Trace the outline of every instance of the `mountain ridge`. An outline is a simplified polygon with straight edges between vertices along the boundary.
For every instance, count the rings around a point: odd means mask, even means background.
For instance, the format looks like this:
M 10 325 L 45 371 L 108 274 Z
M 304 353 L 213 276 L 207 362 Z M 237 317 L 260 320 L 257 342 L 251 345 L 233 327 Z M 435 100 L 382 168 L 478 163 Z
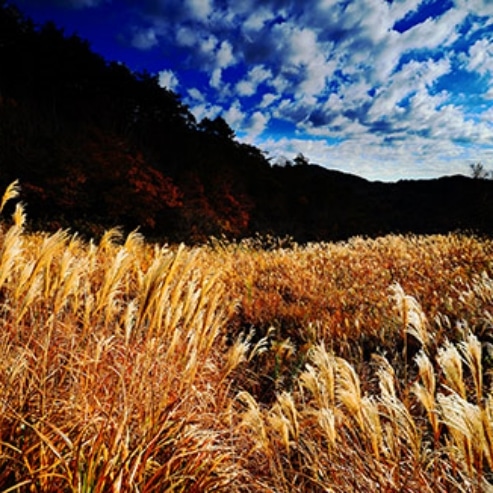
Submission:
M 284 166 L 275 164 L 258 148 L 238 141 L 234 132 L 221 117 L 198 122 L 178 94 L 160 87 L 156 77 L 147 73 L 133 73 L 123 65 L 104 60 L 76 35 L 66 36 L 63 31 L 52 23 L 36 26 L 11 4 L 0 0 L 0 186 L 5 187 L 16 178 L 20 180 L 32 227 L 46 229 L 69 228 L 96 237 L 105 229 L 120 225 L 126 232 L 139 227 L 146 236 L 167 241 L 201 242 L 212 236 L 239 238 L 256 235 L 290 236 L 297 241 L 343 240 L 355 235 L 376 236 L 391 233 L 442 233 L 464 231 L 489 235 L 493 234 L 493 181 L 456 175 L 427 180 L 370 181 L 362 177 L 310 163 L 303 155 Z

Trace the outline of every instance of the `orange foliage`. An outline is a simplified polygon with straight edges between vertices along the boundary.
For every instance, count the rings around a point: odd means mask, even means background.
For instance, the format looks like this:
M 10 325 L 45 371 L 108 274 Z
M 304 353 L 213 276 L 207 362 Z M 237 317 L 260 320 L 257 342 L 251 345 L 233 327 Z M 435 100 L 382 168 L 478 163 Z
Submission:
M 217 236 L 221 235 L 234 236 L 245 235 L 248 230 L 250 219 L 249 211 L 251 206 L 247 198 L 234 192 L 231 182 L 218 174 L 209 186 L 210 190 L 206 188 L 202 179 L 198 174 L 191 172 L 186 175 L 183 186 L 186 199 L 182 213 L 185 222 L 194 240 L 202 240 L 210 236 Z
M 222 175 L 218 175 L 213 183 L 212 200 L 215 207 L 217 217 L 222 229 L 222 233 L 227 235 L 240 236 L 245 234 L 248 230 L 250 219 L 250 211 L 252 208 L 251 200 L 244 194 L 234 190 L 234 180 Z
M 61 149 L 62 171 L 47 178 L 45 187 L 49 200 L 64 212 L 76 216 L 80 214 L 97 215 L 114 224 L 129 224 L 133 227 L 141 225 L 152 229 L 156 226 L 156 217 L 166 209 L 180 207 L 182 194 L 171 178 L 165 176 L 146 161 L 142 153 L 134 151 L 126 141 L 117 136 L 94 129 L 88 135 L 81 137 L 78 142 L 71 142 Z
M 230 291 L 239 301 L 236 323 L 239 329 L 255 327 L 263 332 L 272 326 L 301 346 L 311 337 L 308 326 L 313 327 L 316 337 L 340 345 L 344 355 L 349 357 L 357 342 L 363 339 L 369 344 L 390 348 L 396 343 L 396 331 L 400 330 L 394 311 L 394 303 L 389 296 L 389 287 L 398 282 L 407 293 L 415 297 L 434 323 L 439 315 L 446 317 L 463 317 L 473 325 L 481 322 L 471 318 L 470 305 L 458 295 L 472 283 L 475 274 L 491 270 L 492 243 L 467 237 L 438 236 L 408 237 L 392 236 L 369 240 L 354 238 L 348 242 L 339 244 L 313 244 L 269 251 L 253 249 L 250 245 L 245 249 L 241 248 L 234 254 L 230 279 Z M 480 313 L 484 306 L 473 311 Z

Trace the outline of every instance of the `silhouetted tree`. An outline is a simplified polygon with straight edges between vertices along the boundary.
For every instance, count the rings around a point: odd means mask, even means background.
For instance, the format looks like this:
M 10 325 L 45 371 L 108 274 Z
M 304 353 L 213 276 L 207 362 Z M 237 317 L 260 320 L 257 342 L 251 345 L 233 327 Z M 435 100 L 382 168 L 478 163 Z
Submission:
M 68 36 L 51 22 L 38 27 L 4 0 L 0 0 L 0 188 L 20 178 L 29 216 L 44 227 L 51 221 L 54 227 L 80 227 L 81 222 L 101 227 L 120 225 L 132 229 L 139 224 L 154 237 L 164 237 L 176 240 L 202 240 L 211 235 L 247 236 L 257 232 L 293 236 L 298 241 L 340 239 L 356 234 L 376 235 L 391 232 L 444 232 L 459 228 L 492 233 L 493 181 L 456 177 L 426 182 L 387 184 L 370 183 L 360 178 L 308 164 L 308 159 L 301 153 L 283 166 L 271 165 L 264 153 L 255 147 L 237 141 L 233 130 L 222 117 L 205 118 L 198 124 L 189 109 L 176 93 L 160 87 L 156 76 L 147 72 L 135 73 L 123 64 L 107 61 L 92 51 L 88 43 L 76 35 Z M 480 163 L 470 168 L 477 179 L 488 174 Z
M 471 174 L 474 179 L 488 179 L 489 177 L 493 177 L 493 172 L 490 172 L 486 170 L 484 166 L 481 162 L 477 162 L 470 165 L 471 170 Z
M 235 137 L 235 133 L 227 123 L 221 116 L 217 116 L 213 121 L 208 118 L 204 118 L 199 125 L 199 129 L 203 131 L 209 135 L 212 135 L 224 139 L 229 140 L 233 140 Z
M 294 159 L 294 164 L 300 166 L 307 165 L 309 164 L 309 160 L 301 153 L 298 153 L 296 157 Z

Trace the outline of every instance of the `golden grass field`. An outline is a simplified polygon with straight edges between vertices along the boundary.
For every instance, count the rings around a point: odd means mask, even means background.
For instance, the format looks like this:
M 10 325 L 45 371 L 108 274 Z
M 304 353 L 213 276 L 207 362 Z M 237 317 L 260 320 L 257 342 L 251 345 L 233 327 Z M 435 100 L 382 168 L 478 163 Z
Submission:
M 234 242 L 215 241 L 195 247 L 148 244 L 137 232 L 124 237 L 116 230 L 108 231 L 99 242 L 85 242 L 63 230 L 53 234 L 25 232 L 23 207 L 18 203 L 13 218 L 5 217 L 0 229 L 0 492 L 486 492 L 493 491 L 493 241 L 469 235 L 423 236 L 390 236 L 302 246 L 269 239 Z M 15 183 L 5 193 L 0 209 L 18 194 Z

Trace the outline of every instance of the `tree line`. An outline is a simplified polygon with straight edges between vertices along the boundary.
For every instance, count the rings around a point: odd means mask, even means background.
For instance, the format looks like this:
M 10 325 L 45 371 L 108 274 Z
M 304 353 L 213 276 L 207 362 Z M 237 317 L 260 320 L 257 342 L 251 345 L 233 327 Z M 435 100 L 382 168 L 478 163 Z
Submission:
M 341 239 L 354 234 L 376 235 L 395 230 L 410 230 L 413 222 L 397 211 L 395 202 L 399 195 L 390 187 L 312 165 L 301 154 L 288 166 L 273 165 L 266 154 L 256 147 L 240 142 L 223 118 L 196 120 L 179 95 L 159 85 L 157 76 L 146 72 L 135 73 L 123 64 L 107 60 L 92 51 L 87 41 L 74 34 L 69 35 L 51 22 L 37 26 L 12 5 L 0 0 L 0 187 L 16 179 L 20 181 L 32 226 L 45 229 L 71 228 L 93 236 L 105 229 L 117 225 L 129 230 L 139 227 L 148 236 L 171 241 L 201 241 L 211 236 L 245 237 L 256 234 L 290 235 L 299 241 Z M 481 191 L 483 211 L 490 206 L 490 192 Z M 450 223 L 437 221 L 430 229 L 451 228 Z M 465 225 L 484 230 L 483 223 Z

